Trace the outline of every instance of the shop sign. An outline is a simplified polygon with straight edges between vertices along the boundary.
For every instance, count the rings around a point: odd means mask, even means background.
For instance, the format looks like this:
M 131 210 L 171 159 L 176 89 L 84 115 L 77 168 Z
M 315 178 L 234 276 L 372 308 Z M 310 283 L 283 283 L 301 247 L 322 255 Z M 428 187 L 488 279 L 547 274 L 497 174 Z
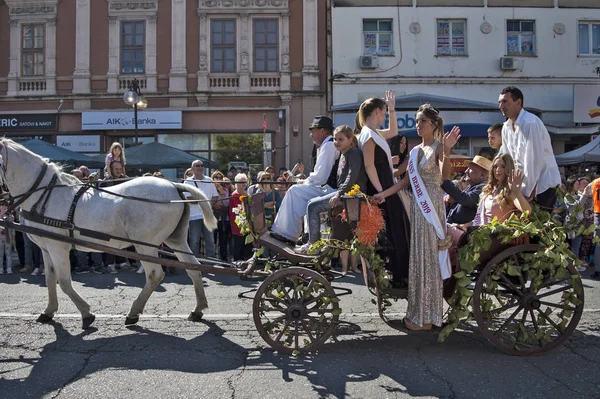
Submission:
M 135 119 L 132 111 L 116 111 L 112 112 L 82 112 L 82 130 L 135 130 Z M 139 111 L 137 120 L 138 130 L 151 130 L 182 129 L 182 111 Z
M 43 130 L 56 130 L 57 124 L 57 114 L 0 114 L 0 131 L 4 132 L 11 131 Z
M 56 142 L 56 146 L 76 152 L 96 153 L 101 151 L 100 146 L 100 135 L 63 135 L 61 136 L 57 136 Z
M 600 85 L 575 85 L 574 88 L 574 109 L 573 109 L 574 123 L 600 123 Z

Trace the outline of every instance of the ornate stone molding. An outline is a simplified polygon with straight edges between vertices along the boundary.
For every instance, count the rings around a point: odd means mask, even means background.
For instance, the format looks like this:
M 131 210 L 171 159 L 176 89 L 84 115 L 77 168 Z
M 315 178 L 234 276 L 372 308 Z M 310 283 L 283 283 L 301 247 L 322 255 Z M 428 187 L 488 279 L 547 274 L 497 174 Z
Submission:
M 291 106 L 292 101 L 293 97 L 291 94 L 281 94 L 280 97 L 282 105 L 283 106 L 287 106 L 287 107 Z
M 44 6 L 40 6 L 36 7 L 32 6 L 30 7 L 26 7 L 10 8 L 10 15 L 37 14 L 56 14 L 56 7 L 48 6 L 50 7 Z
M 118 11 L 125 10 L 139 10 L 137 9 L 146 10 L 157 10 L 157 2 L 134 2 L 130 1 L 128 2 L 110 2 L 109 9 Z
M 242 9 L 247 10 L 253 8 L 262 10 L 265 9 L 272 11 L 283 10 L 281 9 L 288 10 L 289 6 L 289 0 L 199 0 L 199 8 L 210 12 L 212 10 L 220 12 L 224 11 L 223 9 L 229 10 Z

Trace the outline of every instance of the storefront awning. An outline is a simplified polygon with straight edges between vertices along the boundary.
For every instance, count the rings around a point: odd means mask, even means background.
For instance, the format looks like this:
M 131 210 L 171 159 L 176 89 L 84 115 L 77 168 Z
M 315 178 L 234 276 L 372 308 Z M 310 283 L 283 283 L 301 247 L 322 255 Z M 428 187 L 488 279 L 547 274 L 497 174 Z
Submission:
M 557 135 L 583 135 L 598 134 L 600 131 L 600 124 L 593 124 L 581 126 L 571 125 L 553 125 L 545 124 L 547 129 L 549 133 Z
M 487 130 L 490 126 L 489 124 L 475 123 L 459 123 L 455 124 L 448 124 L 444 125 L 444 130 L 447 132 L 451 130 L 454 126 L 458 126 L 460 129 L 460 133 L 462 137 L 487 137 Z M 406 130 L 398 132 L 405 135 L 410 138 L 413 137 L 419 137 L 415 128 L 410 130 Z
M 428 103 L 441 110 L 475 110 L 479 111 L 490 110 L 498 111 L 498 104 L 492 103 L 482 102 L 442 96 L 420 93 L 406 95 L 397 97 L 396 100 L 395 109 L 400 110 L 414 110 L 414 112 L 423 104 Z M 332 106 L 332 111 L 356 111 L 360 108 L 361 102 L 336 105 Z

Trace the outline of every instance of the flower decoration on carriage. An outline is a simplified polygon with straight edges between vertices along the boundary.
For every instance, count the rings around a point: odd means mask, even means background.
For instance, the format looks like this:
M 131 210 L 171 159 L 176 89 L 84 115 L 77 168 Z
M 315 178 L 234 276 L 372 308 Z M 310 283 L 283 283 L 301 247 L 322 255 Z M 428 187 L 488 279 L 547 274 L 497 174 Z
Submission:
M 381 210 L 378 206 L 373 204 L 368 201 L 360 201 L 360 217 L 354 229 L 355 237 L 359 243 L 365 246 L 371 246 L 375 245 L 379 233 L 385 226 L 385 222 Z M 361 192 L 359 185 L 355 185 L 348 191 L 347 196 L 362 198 L 368 198 L 365 194 Z M 347 212 L 346 208 L 342 214 L 342 219 L 346 222 L 348 222 Z
M 236 225 L 240 228 L 240 233 L 246 237 L 246 244 L 250 243 L 258 238 L 255 234 L 251 227 L 248 215 L 246 211 L 245 203 L 251 201 L 251 195 L 242 196 L 239 196 L 241 203 L 231 210 L 235 215 L 235 221 Z

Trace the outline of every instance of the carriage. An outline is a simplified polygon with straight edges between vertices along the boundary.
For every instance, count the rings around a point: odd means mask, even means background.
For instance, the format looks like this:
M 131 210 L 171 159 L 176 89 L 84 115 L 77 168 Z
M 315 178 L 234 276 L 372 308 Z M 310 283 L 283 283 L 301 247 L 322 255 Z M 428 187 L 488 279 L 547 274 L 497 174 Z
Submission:
M 468 274 L 462 271 L 457 261 L 453 262 L 455 275 L 444 282 L 444 298 L 451 305 L 448 314 L 449 323 L 438 331 L 443 338 L 460 323 L 465 328 L 477 328 L 498 349 L 513 355 L 530 355 L 544 353 L 562 344 L 574 332 L 583 312 L 584 294 L 582 282 L 574 264 L 563 257 L 555 262 L 545 262 L 548 248 L 535 236 L 530 239 L 521 238 L 506 240 L 492 236 L 488 248 L 474 256 L 474 265 Z M 335 286 L 336 272 L 328 267 L 330 250 L 313 257 L 297 254 L 288 246 L 270 236 L 266 228 L 261 195 L 246 199 L 246 206 L 252 215 L 249 219 L 259 244 L 278 254 L 285 262 L 302 266 L 283 267 L 271 274 L 259 287 L 253 300 L 253 314 L 256 327 L 262 338 L 273 348 L 286 352 L 313 352 L 334 334 L 340 316 L 339 296 L 350 294 L 347 289 Z M 387 312 L 392 302 L 407 298 L 407 288 L 393 288 L 382 283 L 382 279 L 363 256 L 363 274 L 366 286 L 375 297 L 379 315 L 384 322 L 394 328 L 403 329 L 403 325 L 389 316 Z M 461 238 L 462 249 L 469 250 L 469 238 L 480 239 L 473 230 Z
M 49 295 L 48 307 L 37 320 L 49 323 L 58 307 L 56 292 L 57 282 L 82 313 L 83 328 L 89 327 L 95 319 L 88 305 L 71 286 L 67 252 L 72 248 L 100 251 L 140 260 L 146 272 L 146 285 L 132 307 L 124 323 L 136 324 L 149 296 L 162 279 L 161 265 L 186 269 L 194 284 L 198 304 L 188 319 L 198 322 L 207 303 L 203 288 L 201 272 L 238 275 L 242 278 L 264 279 L 254 293 L 252 310 L 257 330 L 266 343 L 282 353 L 314 352 L 336 332 L 341 312 L 340 297 L 352 292 L 334 284 L 339 275 L 329 265 L 331 256 L 339 249 L 331 248 L 317 256 L 300 255 L 268 234 L 262 194 L 244 198 L 250 232 L 256 239 L 256 246 L 266 248 L 273 254 L 268 258 L 261 257 L 259 251 L 249 260 L 240 264 L 227 264 L 211 259 L 193 257 L 186 242 L 188 208 L 180 191 L 187 190 L 206 212 L 210 211 L 210 205 L 197 189 L 152 178 L 145 178 L 107 190 L 93 189 L 66 177 L 58 169 L 17 144 L 5 139 L 0 141 L 1 177 L 12 191 L 14 204 L 22 204 L 27 223 L 16 223 L 6 216 L 2 220 L 3 226 L 31 234 L 43 251 Z M 584 294 L 580 276 L 569 258 L 547 246 L 544 235 L 529 228 L 531 238 L 527 244 L 496 238 L 485 240 L 473 233 L 468 243 L 462 242 L 469 251 L 470 269 L 456 269 L 454 276 L 445 283 L 445 296 L 451 305 L 448 317 L 449 325 L 441 329 L 441 337 L 461 323 L 469 328 L 474 320 L 483 335 L 500 350 L 517 355 L 539 354 L 555 348 L 567 339 L 576 328 L 583 311 Z M 389 288 L 380 268 L 363 257 L 363 275 L 367 288 L 374 295 L 381 318 L 391 326 L 400 328 L 386 312 L 393 301 L 407 298 L 407 290 Z M 115 229 L 109 231 L 103 214 L 91 224 L 84 210 L 108 201 L 113 208 Z M 159 244 L 164 242 L 170 246 L 177 260 L 157 257 Z M 137 254 L 122 249 L 134 244 Z M 135 222 L 154 225 L 144 230 Z M 127 219 L 128 212 L 138 215 L 134 221 Z M 214 226 L 215 221 L 207 216 L 206 224 Z M 148 199 L 148 187 L 152 187 L 152 199 Z M 148 209 L 162 217 L 147 214 Z M 94 223 L 101 228 L 89 229 Z

